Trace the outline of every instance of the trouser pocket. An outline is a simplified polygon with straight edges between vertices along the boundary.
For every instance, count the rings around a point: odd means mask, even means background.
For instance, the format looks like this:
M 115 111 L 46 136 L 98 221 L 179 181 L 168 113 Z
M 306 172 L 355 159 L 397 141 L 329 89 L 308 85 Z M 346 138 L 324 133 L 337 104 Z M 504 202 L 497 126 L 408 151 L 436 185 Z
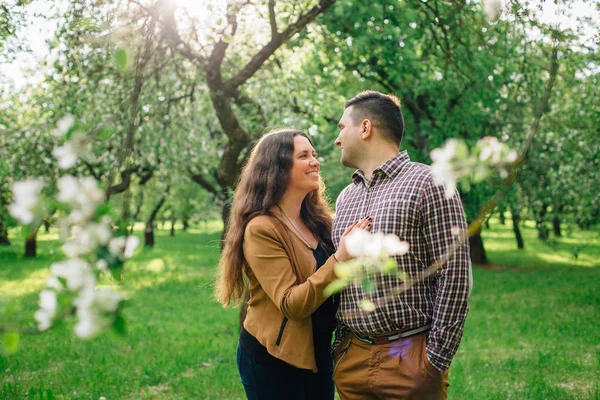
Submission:
M 333 371 L 334 375 L 336 371 L 343 358 L 347 355 L 351 344 L 352 339 L 349 333 L 346 338 L 342 341 L 334 351 L 332 355 L 334 364 Z

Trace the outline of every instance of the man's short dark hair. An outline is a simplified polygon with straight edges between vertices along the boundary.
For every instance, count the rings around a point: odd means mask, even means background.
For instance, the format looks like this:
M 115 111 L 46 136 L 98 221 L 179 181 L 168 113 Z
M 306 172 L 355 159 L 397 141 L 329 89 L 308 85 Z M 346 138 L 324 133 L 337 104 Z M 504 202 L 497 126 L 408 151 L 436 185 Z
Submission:
M 402 140 L 404 132 L 404 122 L 399 99 L 393 95 L 388 95 L 375 91 L 366 90 L 360 93 L 345 103 L 345 108 L 353 107 L 351 117 L 355 123 L 357 119 L 369 119 L 378 130 L 388 139 L 394 142 L 399 146 Z

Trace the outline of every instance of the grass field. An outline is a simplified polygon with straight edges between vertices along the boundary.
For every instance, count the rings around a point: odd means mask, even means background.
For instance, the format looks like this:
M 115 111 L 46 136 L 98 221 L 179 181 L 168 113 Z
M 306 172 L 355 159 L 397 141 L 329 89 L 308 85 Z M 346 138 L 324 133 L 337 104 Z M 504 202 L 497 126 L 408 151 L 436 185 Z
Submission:
M 65 324 L 43 334 L 22 337 L 20 351 L 10 356 L 0 355 L 0 399 L 45 399 L 58 398 L 81 399 L 242 399 L 243 394 L 235 366 L 235 350 L 238 330 L 236 309 L 224 309 L 211 299 L 211 284 L 218 255 L 220 227 L 216 222 L 169 238 L 167 231 L 159 231 L 155 249 L 141 249 L 126 267 L 124 286 L 131 300 L 125 312 L 129 335 L 122 339 L 109 333 L 90 341 L 83 341 L 70 334 L 73 325 Z M 600 248 L 599 231 L 577 233 L 558 241 L 556 250 L 534 240 L 535 232 L 531 227 L 525 229 L 526 251 L 517 251 L 509 227 L 492 223 L 492 229 L 483 233 L 492 268 L 474 268 L 475 282 L 463 341 L 450 372 L 450 399 L 600 399 L 600 335 L 598 331 L 600 316 Z M 41 235 L 38 246 L 39 258 L 22 259 L 22 240 L 14 237 L 11 247 L 0 247 L 0 293 L 11 322 L 33 327 L 32 313 L 36 310 L 37 293 L 42 287 L 51 262 L 60 259 L 58 243 L 53 235 Z M 572 249 L 588 242 L 575 261 Z

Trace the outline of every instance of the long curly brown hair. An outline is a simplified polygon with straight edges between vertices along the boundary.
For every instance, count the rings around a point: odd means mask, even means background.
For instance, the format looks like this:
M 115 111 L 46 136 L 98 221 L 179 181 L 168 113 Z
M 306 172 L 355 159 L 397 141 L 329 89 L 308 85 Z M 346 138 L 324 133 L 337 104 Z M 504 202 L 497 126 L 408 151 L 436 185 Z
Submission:
M 265 134 L 254 147 L 243 170 L 234 195 L 233 205 L 218 269 L 218 275 L 215 288 L 215 298 L 225 306 L 234 301 L 239 303 L 245 288 L 244 272 L 245 259 L 243 253 L 243 242 L 245 229 L 250 220 L 259 215 L 268 215 L 277 217 L 269 210 L 282 199 L 290 179 L 290 170 L 293 164 L 294 137 L 301 136 L 307 138 L 312 145 L 310 138 L 301 130 L 285 129 Z M 332 251 L 331 233 L 332 217 L 325 195 L 325 186 L 321 183 L 320 188 L 309 193 L 302 203 L 300 215 L 304 223 L 321 243 Z

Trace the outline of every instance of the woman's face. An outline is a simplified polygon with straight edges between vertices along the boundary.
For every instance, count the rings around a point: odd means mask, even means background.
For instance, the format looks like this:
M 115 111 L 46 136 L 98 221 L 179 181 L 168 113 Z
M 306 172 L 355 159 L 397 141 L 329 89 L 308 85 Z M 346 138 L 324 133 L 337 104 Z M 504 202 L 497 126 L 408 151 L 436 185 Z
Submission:
M 316 157 L 316 153 L 308 139 L 303 136 L 294 136 L 294 143 L 293 163 L 290 172 L 290 178 L 288 186 L 288 190 L 300 191 L 308 193 L 319 188 L 320 180 L 319 172 L 320 170 L 320 164 Z

